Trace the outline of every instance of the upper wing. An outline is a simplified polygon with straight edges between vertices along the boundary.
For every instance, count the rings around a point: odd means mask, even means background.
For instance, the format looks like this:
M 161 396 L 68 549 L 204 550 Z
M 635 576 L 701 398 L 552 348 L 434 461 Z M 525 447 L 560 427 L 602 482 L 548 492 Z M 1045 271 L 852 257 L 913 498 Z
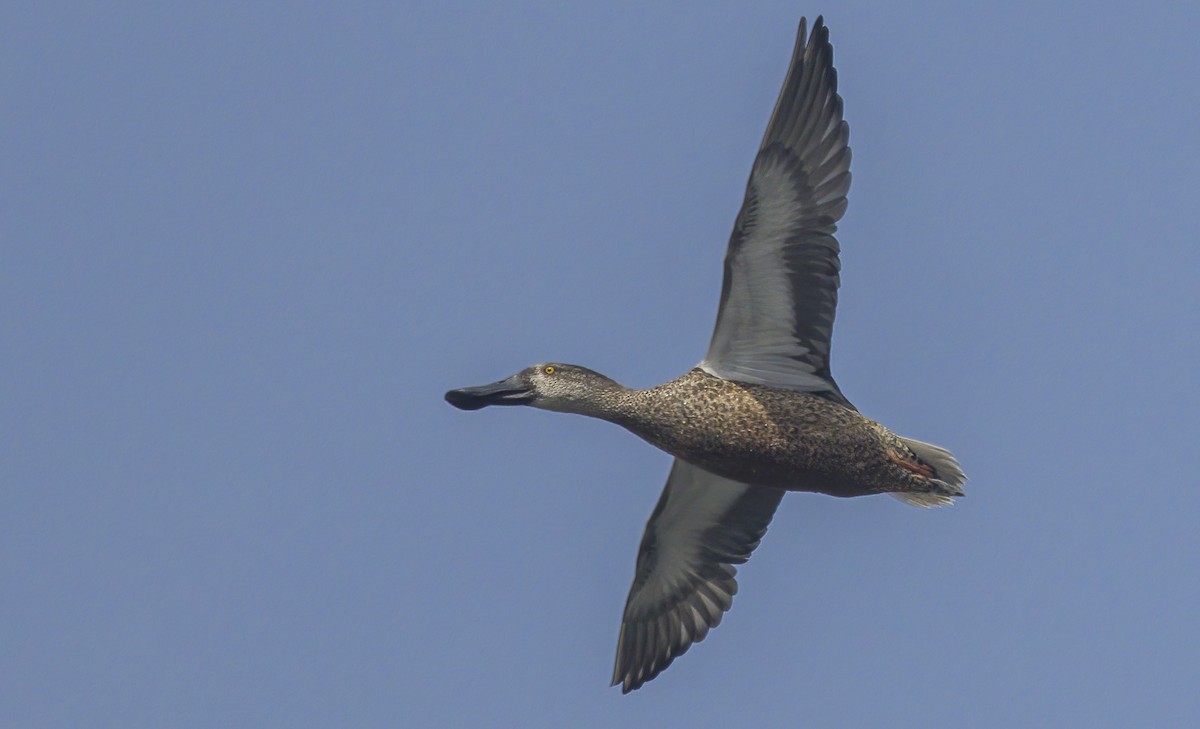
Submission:
M 734 564 L 744 563 L 759 543 L 785 491 L 750 486 L 711 474 L 676 458 L 662 495 L 648 522 L 638 553 L 636 574 L 624 609 L 612 684 L 622 684 L 623 694 L 635 689 L 658 674 L 720 622 L 724 611 L 729 609 L 737 589 Z
M 849 126 L 842 119 L 842 101 L 836 92 L 836 77 L 828 31 L 819 16 L 806 45 L 803 18 L 788 73 L 756 158 L 727 251 L 722 296 L 713 339 L 700 368 L 723 379 L 810 391 L 848 405 L 829 372 L 829 355 L 839 282 L 839 245 L 833 234 L 845 209 L 850 180 Z

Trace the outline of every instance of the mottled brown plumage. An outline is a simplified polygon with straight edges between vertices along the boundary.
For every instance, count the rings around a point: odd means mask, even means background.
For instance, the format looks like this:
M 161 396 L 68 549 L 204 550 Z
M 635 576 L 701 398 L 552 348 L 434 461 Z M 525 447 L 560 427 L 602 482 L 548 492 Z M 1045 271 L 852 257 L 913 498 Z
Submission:
M 598 373 L 574 365 L 556 365 L 555 379 L 572 384 L 559 389 L 565 392 L 585 388 L 587 395 L 568 406 L 541 405 L 549 409 L 585 414 L 619 424 L 655 446 L 704 470 L 739 482 L 785 490 L 814 492 L 843 497 L 890 493 L 961 495 L 961 490 L 950 486 L 931 464 L 925 463 L 903 438 L 849 406 L 813 393 L 719 379 L 697 368 L 674 380 L 643 390 L 627 388 Z M 537 367 L 531 368 L 530 379 L 539 379 Z
M 811 393 L 717 379 L 697 368 L 674 380 L 645 390 L 625 390 L 613 399 L 613 420 L 664 451 L 713 473 L 741 482 L 787 490 L 816 492 L 843 497 L 899 492 L 962 494 L 933 478 L 924 477 L 897 463 L 897 456 L 927 466 L 895 433 L 853 409 Z

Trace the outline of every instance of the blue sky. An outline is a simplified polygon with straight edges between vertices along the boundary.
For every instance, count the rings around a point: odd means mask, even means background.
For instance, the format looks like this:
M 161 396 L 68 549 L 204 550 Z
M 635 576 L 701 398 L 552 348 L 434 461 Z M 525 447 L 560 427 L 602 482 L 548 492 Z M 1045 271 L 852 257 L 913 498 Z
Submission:
M 0 14 L 0 86 L 4 173 L 0 178 L 0 646 L 0 725 L 17 727 L 408 726 L 742 726 L 1194 726 L 1200 719 L 1196 680 L 1200 485 L 1196 473 L 1200 293 L 1198 10 L 1181 3 L 726 3 L 633 4 L 135 4 L 8 3 Z M 656 680 L 628 697 L 606 686 L 640 533 L 666 476 L 670 458 L 607 423 L 516 408 L 459 413 L 440 399 L 447 388 L 496 380 L 538 360 L 579 362 L 638 387 L 674 378 L 700 360 L 712 329 L 726 240 L 802 14 L 829 24 L 855 157 L 849 210 L 841 226 L 843 284 L 832 362 L 840 386 L 864 413 L 903 434 L 952 447 L 969 474 L 968 497 L 952 509 L 922 512 L 890 499 L 789 495 L 741 580 L 742 590 L 724 624 Z

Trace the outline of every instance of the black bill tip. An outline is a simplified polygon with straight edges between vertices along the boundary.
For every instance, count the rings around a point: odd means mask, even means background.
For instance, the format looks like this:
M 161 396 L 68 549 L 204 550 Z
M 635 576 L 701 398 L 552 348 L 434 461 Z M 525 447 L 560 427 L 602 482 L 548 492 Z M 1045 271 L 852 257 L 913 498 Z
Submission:
M 534 401 L 534 393 L 531 387 L 524 382 L 519 374 L 507 379 L 487 385 L 455 389 L 445 393 L 445 400 L 454 407 L 464 410 L 477 410 L 490 405 L 523 405 Z
M 444 397 L 447 402 L 458 409 L 465 410 L 477 410 L 487 406 L 489 403 L 483 398 L 470 392 L 470 388 L 452 390 L 447 392 Z

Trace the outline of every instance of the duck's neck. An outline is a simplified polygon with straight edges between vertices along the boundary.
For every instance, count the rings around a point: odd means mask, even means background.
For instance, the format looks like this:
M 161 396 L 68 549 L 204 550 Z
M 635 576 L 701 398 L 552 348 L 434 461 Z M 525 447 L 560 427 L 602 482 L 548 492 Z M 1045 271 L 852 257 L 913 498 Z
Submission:
M 639 391 L 622 385 L 606 377 L 596 379 L 587 395 L 586 399 L 569 399 L 549 398 L 533 402 L 534 407 L 559 412 L 578 414 L 624 425 L 635 411 L 634 402 Z
M 638 390 L 616 386 L 621 389 L 609 399 L 605 413 L 597 416 L 618 424 L 655 446 L 672 453 L 696 426 L 697 415 L 692 396 L 710 380 L 715 379 L 696 368 L 678 378 L 648 389 Z
M 645 389 L 630 388 L 608 379 L 602 388 L 593 389 L 587 403 L 572 403 L 568 411 L 608 421 L 621 426 L 657 445 L 651 434 L 663 428 L 663 418 L 668 415 L 655 397 L 656 391 L 664 386 Z

